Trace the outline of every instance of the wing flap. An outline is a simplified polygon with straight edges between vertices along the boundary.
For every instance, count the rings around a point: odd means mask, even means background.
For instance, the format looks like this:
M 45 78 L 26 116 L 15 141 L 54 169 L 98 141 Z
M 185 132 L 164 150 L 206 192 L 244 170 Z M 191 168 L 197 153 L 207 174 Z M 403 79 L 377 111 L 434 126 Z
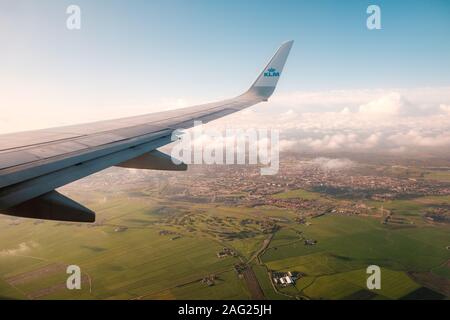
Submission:
M 109 167 L 114 166 L 123 162 L 140 156 L 146 153 L 156 149 L 171 142 L 171 136 L 167 136 L 150 142 L 131 147 L 93 159 L 85 161 L 78 160 L 81 158 L 75 158 L 71 159 L 75 164 L 53 172 L 10 186 L 0 189 L 0 210 L 16 206 L 23 202 L 33 199 L 49 192 L 64 185 L 105 169 Z
M 157 150 L 151 152 L 121 163 L 116 166 L 118 167 L 138 169 L 156 170 L 171 171 L 186 171 L 188 166 L 184 163 L 181 163 L 181 161 L 177 164 L 173 162 L 171 156 L 168 155 Z
M 80 222 L 95 222 L 95 213 L 89 209 L 69 198 L 55 191 L 52 191 L 43 195 L 24 202 L 16 206 L 7 209 L 4 212 L 9 215 L 28 218 L 50 220 Z

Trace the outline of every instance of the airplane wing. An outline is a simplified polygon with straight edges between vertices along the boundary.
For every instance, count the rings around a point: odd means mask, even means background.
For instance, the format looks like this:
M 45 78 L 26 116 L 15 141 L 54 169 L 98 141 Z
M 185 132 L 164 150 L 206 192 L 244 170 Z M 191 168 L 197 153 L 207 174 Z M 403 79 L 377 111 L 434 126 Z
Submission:
M 0 212 L 14 216 L 52 220 L 84 222 L 95 222 L 94 212 L 59 193 L 55 189 L 84 177 L 112 166 L 145 169 L 168 170 L 186 170 L 185 164 L 176 165 L 171 162 L 170 157 L 155 149 L 172 142 L 171 137 L 175 130 L 193 127 L 196 120 L 206 123 L 251 106 L 263 101 L 267 101 L 274 91 L 293 43 L 289 41 L 281 46 L 248 91 L 236 97 L 222 101 L 175 110 L 100 122 L 19 133 L 0 135 Z

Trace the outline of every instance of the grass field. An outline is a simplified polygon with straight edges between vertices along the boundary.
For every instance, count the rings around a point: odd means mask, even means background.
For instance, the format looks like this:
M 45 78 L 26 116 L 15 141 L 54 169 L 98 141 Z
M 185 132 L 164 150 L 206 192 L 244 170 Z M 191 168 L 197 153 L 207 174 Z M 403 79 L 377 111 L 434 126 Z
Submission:
M 267 269 L 265 266 L 257 265 L 253 265 L 252 267 L 258 279 L 260 285 L 263 291 L 266 298 L 268 299 L 275 300 L 286 299 L 286 296 L 281 295 L 275 292 L 271 283 Z
M 299 189 L 297 190 L 292 190 L 274 195 L 273 197 L 277 199 L 283 199 L 300 198 L 306 200 L 315 200 L 320 198 L 321 196 L 319 193 L 307 191 L 308 190 Z
M 367 289 L 365 283 L 367 276 L 364 269 L 373 263 L 382 267 L 382 280 L 385 287 L 372 298 L 399 299 L 422 286 L 407 276 L 406 272 L 411 271 L 427 272 L 435 268 L 435 272 L 444 278 L 448 278 L 448 266 L 442 266 L 450 257 L 450 251 L 446 249 L 446 243 L 450 243 L 450 235 L 446 227 L 426 227 L 410 229 L 391 229 L 381 224 L 379 220 L 366 217 L 324 216 L 314 220 L 313 224 L 309 226 L 296 226 L 297 231 L 301 231 L 307 237 L 319 241 L 315 246 L 305 246 L 302 241 L 296 240 L 297 232 L 291 229 L 282 230 L 275 237 L 270 247 L 262 257 L 263 261 L 269 269 L 277 271 L 297 271 L 306 275 L 297 282 L 296 287 L 307 297 L 317 299 L 323 298 L 334 299 L 354 298 L 359 295 L 366 297 L 366 293 L 358 291 Z
M 97 223 L 93 225 L 50 222 L 0 217 L 0 299 L 249 299 L 250 295 L 244 280 L 237 276 L 233 265 L 249 259 L 258 251 L 268 236 L 257 221 L 276 221 L 280 228 L 261 257 L 261 263 L 255 258 L 251 266 L 267 299 L 290 299 L 298 297 L 317 299 L 396 299 L 435 294 L 425 287 L 430 280 L 436 285 L 431 287 L 440 290 L 444 279 L 449 279 L 450 235 L 446 226 L 418 224 L 413 228 L 394 229 L 382 224 L 378 218 L 328 215 L 308 220 L 310 225 L 297 224 L 294 220 L 296 214 L 292 211 L 266 206 L 253 208 L 235 207 L 213 204 L 172 203 L 154 196 L 148 197 L 146 191 L 139 193 L 120 193 L 92 192 L 86 202 L 82 194 L 72 193 L 71 197 L 88 204 L 98 212 Z M 449 203 L 449 197 L 426 197 L 405 201 L 397 201 L 384 205 L 399 214 L 410 215 L 429 205 Z M 298 271 L 305 275 L 293 286 L 274 290 L 267 269 L 278 271 Z M 376 294 L 365 289 L 365 268 L 372 263 L 382 267 L 382 290 Z M 67 291 L 65 284 L 67 277 L 65 267 L 71 264 L 79 265 L 82 271 L 82 290 Z M 289 194 L 279 194 L 278 197 L 291 197 L 316 198 L 320 195 L 302 190 Z M 225 246 L 237 251 L 237 257 L 218 258 L 217 254 Z M 201 283 L 202 278 L 213 274 L 216 278 L 214 286 Z M 315 246 L 304 246 L 304 239 L 318 240 Z M 408 272 L 417 272 L 419 280 L 412 280 Z
M 450 182 L 450 171 L 448 170 L 446 171 L 435 171 L 425 174 L 425 179 L 443 182 Z
M 159 236 L 155 230 L 128 230 L 124 232 L 116 233 L 104 227 L 98 229 L 84 230 L 75 235 L 76 240 L 66 242 L 64 238 L 69 239 L 68 233 L 61 230 L 39 238 L 39 246 L 23 253 L 30 257 L 22 257 L 22 261 L 14 263 L 17 258 L 5 256 L 0 259 L 0 266 L 4 279 L 25 272 L 33 265 L 36 267 L 56 262 L 78 265 L 95 280 L 91 298 L 112 298 L 126 293 L 130 298 L 158 291 L 191 281 L 196 281 L 208 274 L 232 268 L 234 258 L 217 259 L 215 253 L 220 249 L 220 245 L 206 240 L 185 237 L 172 241 L 167 236 Z M 61 271 L 57 277 L 39 277 L 16 287 L 20 291 L 30 293 L 34 292 L 41 288 L 49 287 L 67 277 Z M 44 261 L 34 259 L 31 255 L 37 256 Z M 26 268 L 19 268 L 26 262 Z M 58 298 L 61 293 L 57 292 Z M 40 249 L 45 245 L 45 249 Z
M 106 223 L 98 226 L 67 224 L 52 222 L 35 223 L 31 220 L 17 220 L 1 217 L 0 222 L 0 269 L 1 273 L 0 296 L 15 298 L 31 298 L 45 288 L 49 293 L 39 298 L 94 298 L 99 299 L 122 298 L 134 298 L 148 294 L 174 290 L 175 296 L 183 290 L 173 288 L 193 281 L 198 283 L 205 275 L 227 271 L 225 284 L 215 291 L 215 295 L 218 299 L 245 297 L 246 293 L 237 289 L 242 287 L 241 280 L 229 273 L 237 259 L 232 257 L 219 259 L 215 255 L 223 246 L 218 242 L 199 237 L 184 235 L 175 240 L 171 240 L 172 235 L 159 235 L 159 231 L 164 228 L 153 224 L 155 220 L 148 212 L 148 207 L 130 204 L 121 199 L 120 203 L 100 212 L 100 219 L 108 217 Z M 57 263 L 65 266 L 71 264 L 79 265 L 84 273 L 88 274 L 92 279 L 92 293 L 86 283 L 81 291 L 69 291 L 56 285 L 64 284 L 67 277 L 64 269 L 54 270 L 35 276 L 29 275 L 34 271 Z M 116 225 L 128 226 L 125 231 L 115 232 Z M 16 285 L 13 280 L 18 277 L 29 277 Z M 192 286 L 201 295 L 201 287 Z
M 234 271 L 227 271 L 219 275 L 215 285 L 210 287 L 206 287 L 198 281 L 193 282 L 185 285 L 174 287 L 174 288 L 155 293 L 142 297 L 142 299 L 203 299 L 207 300 L 212 299 L 216 300 L 235 299 L 241 299 L 245 300 L 250 298 L 249 294 L 243 281 L 236 279 L 236 275 Z
M 337 274 L 317 277 L 313 283 L 302 291 L 307 295 L 319 299 L 338 299 L 357 298 L 357 294 L 367 290 L 366 282 L 367 278 L 367 274 L 365 268 L 352 271 L 339 273 Z M 381 290 L 375 290 L 376 294 L 371 298 L 384 299 L 399 299 L 414 291 L 420 287 L 403 272 L 391 270 L 384 268 L 381 270 L 382 280 Z
M 428 196 L 426 197 L 419 197 L 414 199 L 402 200 L 394 200 L 382 202 L 380 201 L 366 201 L 365 203 L 369 206 L 376 208 L 377 210 L 382 207 L 386 210 L 390 211 L 394 214 L 406 216 L 421 216 L 426 209 L 431 206 L 440 205 L 450 205 L 450 196 Z

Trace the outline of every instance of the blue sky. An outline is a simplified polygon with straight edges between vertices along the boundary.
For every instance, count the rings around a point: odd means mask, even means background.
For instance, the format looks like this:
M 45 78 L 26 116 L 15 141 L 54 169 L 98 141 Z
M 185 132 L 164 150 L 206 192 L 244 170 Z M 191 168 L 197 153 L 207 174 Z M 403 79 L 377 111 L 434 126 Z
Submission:
M 51 105 L 63 108 L 87 108 L 108 106 L 142 105 L 168 98 L 192 97 L 197 100 L 209 100 L 238 94 L 249 86 L 268 59 L 283 41 L 293 39 L 295 44 L 278 92 L 318 90 L 433 87 L 450 85 L 450 2 L 445 0 L 417 1 L 371 1 L 357 0 L 336 1 L 192 0 L 130 1 L 108 0 L 39 0 L 0 0 L 0 40 L 2 44 L 0 84 L 5 94 L 0 99 L 0 103 L 12 105 L 23 111 L 26 106 L 38 107 Z M 78 4 L 82 11 L 82 28 L 78 31 L 66 30 L 66 9 L 69 4 Z M 381 6 L 382 30 L 369 31 L 366 27 L 366 8 L 370 3 Z

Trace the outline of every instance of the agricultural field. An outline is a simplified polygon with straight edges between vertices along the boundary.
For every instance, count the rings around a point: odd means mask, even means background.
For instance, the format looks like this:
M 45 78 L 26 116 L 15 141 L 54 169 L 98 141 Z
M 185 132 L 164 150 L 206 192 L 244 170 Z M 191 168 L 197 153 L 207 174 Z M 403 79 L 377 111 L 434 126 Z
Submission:
M 444 171 L 433 171 L 425 174 L 425 179 L 426 179 L 443 182 L 450 182 L 450 171 L 448 170 Z
M 165 176 L 155 183 L 143 182 L 138 185 L 131 183 L 116 188 L 115 184 L 90 188 L 68 187 L 63 193 L 97 211 L 96 224 L 64 223 L 22 219 L 0 215 L 0 299 L 250 299 L 262 296 L 266 299 L 442 299 L 450 298 L 450 224 L 431 219 L 427 214 L 435 208 L 447 208 L 450 204 L 450 196 L 430 196 L 382 201 L 362 200 L 358 203 L 364 206 L 364 214 L 350 214 L 327 211 L 322 214 L 304 215 L 300 209 L 279 207 L 274 204 L 247 205 L 238 203 L 232 205 L 206 197 L 201 201 L 189 201 L 195 197 L 184 196 L 171 198 L 181 192 Z M 307 207 L 317 204 L 326 208 L 348 206 L 351 200 L 335 199 L 332 195 L 297 188 L 282 192 L 276 192 L 267 198 L 288 203 L 298 200 Z M 82 270 L 82 290 L 68 290 L 66 267 L 77 264 Z M 366 269 L 370 264 L 381 267 L 382 286 L 380 290 L 368 290 Z M 274 274 L 292 272 L 300 275 L 292 285 L 281 286 L 274 283 Z M 244 196 L 235 192 L 231 196 L 221 195 L 223 199 Z
M 1 277 L 0 286 L 1 296 L 6 298 L 33 299 L 72 298 L 91 299 L 128 299 L 169 294 L 175 297 L 186 297 L 187 291 L 198 292 L 198 297 L 212 295 L 218 299 L 233 298 L 244 298 L 248 296 L 240 279 L 232 274 L 233 264 L 237 262 L 235 257 L 217 258 L 216 253 L 224 246 L 208 237 L 200 237 L 175 233 L 160 236 L 159 231 L 169 229 L 157 224 L 162 221 L 154 216 L 156 212 L 144 205 L 133 205 L 125 199 L 121 198 L 111 201 L 109 209 L 100 211 L 102 223 L 91 226 L 50 222 L 35 222 L 31 220 L 20 220 L 4 217 L 0 218 L 0 267 Z M 86 276 L 82 284 L 82 290 L 68 291 L 65 287 L 66 265 L 78 265 Z M 211 289 L 197 285 L 203 277 L 210 274 L 218 274 L 218 285 Z
M 322 196 L 320 194 L 301 189 L 297 189 L 299 190 L 293 190 L 277 194 L 273 196 L 274 198 L 279 199 L 287 199 L 298 198 L 306 200 L 313 200 L 318 199 Z
M 310 226 L 299 226 L 279 232 L 275 237 L 269 248 L 262 257 L 262 261 L 270 269 L 276 271 L 295 271 L 304 274 L 295 284 L 298 291 L 295 295 L 315 299 L 338 299 L 357 298 L 359 294 L 363 297 L 367 297 L 359 291 L 367 291 L 366 282 L 367 277 L 366 268 L 370 265 L 379 265 L 382 269 L 382 289 L 372 298 L 381 299 L 400 299 L 427 284 L 413 279 L 409 274 L 413 273 L 426 274 L 430 273 L 439 278 L 442 283 L 447 283 L 448 288 L 444 292 L 438 293 L 428 289 L 429 294 L 443 297 L 450 292 L 450 279 L 447 274 L 450 252 L 446 247 L 450 240 L 450 235 L 446 227 L 430 227 L 395 229 L 382 224 L 377 219 L 361 217 L 323 216 L 314 219 Z M 305 246 L 297 237 L 299 232 L 308 238 L 318 240 L 315 246 Z
M 407 216 L 419 216 L 423 213 L 426 208 L 434 206 L 446 206 L 450 205 L 450 196 L 428 196 L 426 197 L 420 197 L 412 199 L 404 200 L 393 200 L 381 202 L 379 201 L 366 201 L 366 204 L 380 210 L 381 206 L 385 209 L 390 210 L 395 214 Z

